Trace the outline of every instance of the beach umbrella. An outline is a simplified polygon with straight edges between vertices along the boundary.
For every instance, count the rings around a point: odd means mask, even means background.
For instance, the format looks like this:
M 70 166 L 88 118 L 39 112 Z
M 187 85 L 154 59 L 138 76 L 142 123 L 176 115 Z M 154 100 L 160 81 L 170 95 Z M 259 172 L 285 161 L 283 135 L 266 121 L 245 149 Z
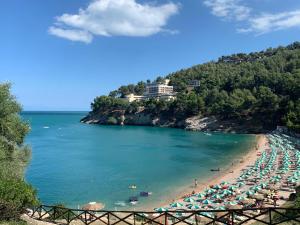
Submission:
M 223 210 L 227 209 L 223 206 L 218 206 L 213 209 L 217 210 Z
M 185 197 L 184 202 L 190 202 L 191 203 L 196 201 L 192 198 L 186 198 Z
M 246 199 L 246 197 L 244 196 L 238 196 L 237 195 L 236 200 L 240 201 Z
M 200 199 L 202 199 L 206 197 L 206 195 L 202 193 L 197 193 L 199 194 L 195 194 L 194 196 Z
M 233 193 L 229 190 L 224 190 L 222 193 L 222 194 L 227 195 L 231 195 Z
M 215 193 L 215 190 L 213 189 L 209 189 L 205 192 L 208 194 L 212 194 Z
M 145 213 L 138 213 L 139 216 L 143 218 L 150 216 L 149 215 Z
M 221 199 L 223 197 L 221 195 L 217 194 L 216 194 L 212 196 L 212 198 L 217 199 Z
M 185 206 L 181 203 L 177 202 L 176 202 L 169 205 L 173 208 L 177 208 Z
M 297 183 L 297 180 L 293 178 L 288 181 L 291 183 Z
M 220 183 L 222 184 L 220 185 L 224 185 L 222 186 L 227 185 L 229 184 L 229 183 L 225 181 L 224 181 Z
M 250 190 L 249 190 L 245 193 L 249 196 L 252 195 L 256 194 L 252 191 Z
M 235 201 L 231 201 L 226 204 L 228 205 L 237 205 L 237 202 Z
M 207 199 L 206 199 L 201 202 L 204 204 L 212 204 L 212 201 L 211 201 Z
M 260 186 L 262 188 L 266 188 L 267 187 L 267 183 L 261 183 Z
M 157 212 L 165 212 L 169 210 L 166 208 L 161 207 L 159 208 L 158 208 L 153 209 Z
M 83 210 L 100 210 L 104 208 L 104 204 L 95 202 L 91 202 L 87 204 L 82 207 Z
M 230 191 L 234 191 L 238 188 L 234 186 L 230 186 L 229 189 Z
M 223 186 L 218 185 L 215 185 L 213 188 L 218 190 L 223 188 L 221 187 Z
M 188 208 L 192 210 L 197 210 L 202 208 L 198 205 L 189 205 Z
M 238 182 L 237 185 L 239 187 L 241 187 L 245 185 L 245 183 L 243 182 Z
M 199 215 L 208 216 L 206 217 L 214 218 L 214 215 L 212 213 L 206 212 L 200 212 Z
M 261 187 L 260 186 L 256 186 L 252 189 L 255 191 L 261 190 Z

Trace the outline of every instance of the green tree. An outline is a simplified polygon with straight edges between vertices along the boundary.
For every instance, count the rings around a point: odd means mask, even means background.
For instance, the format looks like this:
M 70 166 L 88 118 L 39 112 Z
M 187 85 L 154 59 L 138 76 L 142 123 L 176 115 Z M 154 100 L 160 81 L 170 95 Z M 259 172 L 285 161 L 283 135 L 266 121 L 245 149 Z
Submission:
M 19 115 L 21 111 L 21 107 L 17 102 L 14 96 L 10 94 L 10 84 L 0 84 L 0 161 L 1 159 L 0 168 L 0 203 L 2 208 L 6 209 L 0 215 L 0 220 L 5 219 L 19 219 L 15 216 L 23 212 L 26 207 L 32 206 L 38 203 L 36 196 L 36 192 L 33 187 L 28 184 L 24 181 L 24 170 L 30 158 L 30 150 L 28 146 L 24 145 L 24 139 L 26 135 L 30 130 L 29 125 L 22 120 Z

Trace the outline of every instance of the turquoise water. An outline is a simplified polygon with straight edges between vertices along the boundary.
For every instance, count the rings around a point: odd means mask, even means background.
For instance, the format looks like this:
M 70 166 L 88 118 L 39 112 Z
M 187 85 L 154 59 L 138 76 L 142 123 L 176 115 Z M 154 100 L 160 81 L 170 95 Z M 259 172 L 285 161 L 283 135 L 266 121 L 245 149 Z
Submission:
M 114 203 L 118 201 L 125 201 L 131 196 L 135 196 L 141 191 L 152 191 L 153 195 L 146 198 L 140 198 L 137 206 L 130 206 L 121 209 L 139 209 L 161 204 L 173 198 L 181 191 L 193 184 L 195 177 L 200 184 L 213 175 L 211 168 L 223 168 L 230 163 L 234 158 L 242 155 L 253 145 L 255 138 L 249 135 L 225 134 L 218 134 L 206 135 L 200 132 L 189 132 L 177 129 L 147 127 L 119 126 L 109 126 L 87 125 L 78 122 L 86 113 L 22 113 L 23 118 L 31 123 L 32 130 L 25 141 L 32 146 L 32 159 L 26 173 L 26 179 L 37 188 L 40 200 L 45 204 L 63 203 L 70 207 L 75 207 L 91 201 L 97 201 L 105 203 L 107 209 L 115 209 Z M 131 184 L 136 184 L 138 188 L 134 191 L 127 188 Z

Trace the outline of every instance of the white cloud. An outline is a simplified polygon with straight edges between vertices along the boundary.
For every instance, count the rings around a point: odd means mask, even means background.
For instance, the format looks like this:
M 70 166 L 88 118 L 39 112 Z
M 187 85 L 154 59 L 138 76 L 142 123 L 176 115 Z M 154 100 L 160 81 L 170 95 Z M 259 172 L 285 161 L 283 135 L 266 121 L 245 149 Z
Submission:
M 145 4 L 140 4 L 135 1 L 137 0 L 93 0 L 87 7 L 86 9 L 79 9 L 78 14 L 64 14 L 56 18 L 56 24 L 49 28 L 49 32 L 54 35 L 74 41 L 82 41 L 87 43 L 91 42 L 94 35 L 107 36 L 148 36 L 165 31 L 172 33 L 173 32 L 164 28 L 167 23 L 168 19 L 179 11 L 179 5 L 171 2 L 163 5 Z
M 263 13 L 259 15 L 256 12 L 256 16 L 253 12 L 255 11 L 250 7 L 243 4 L 244 0 L 203 0 L 204 4 L 205 5 L 210 8 L 212 14 L 223 19 L 237 22 L 241 26 L 245 26 L 236 30 L 240 33 L 251 33 L 262 34 L 274 31 L 286 29 L 296 27 L 300 27 L 300 10 L 289 11 L 285 12 L 275 13 Z
M 51 26 L 48 31 L 49 31 L 50 34 L 63 38 L 65 38 L 74 41 L 79 41 L 87 43 L 89 43 L 92 41 L 93 37 L 89 32 L 81 30 L 63 29 Z
M 300 10 L 295 10 L 297 11 L 283 12 L 275 14 L 266 14 L 266 13 L 259 16 L 255 17 L 249 19 L 249 27 L 237 30 L 240 32 L 254 32 L 260 34 L 268 33 L 269 32 L 273 31 L 286 29 L 296 27 L 300 27 Z
M 217 17 L 221 17 L 228 20 L 232 20 L 241 21 L 246 19 L 249 17 L 251 10 L 252 9 L 244 5 L 242 5 L 240 0 L 204 0 L 204 4 L 211 9 L 211 13 Z

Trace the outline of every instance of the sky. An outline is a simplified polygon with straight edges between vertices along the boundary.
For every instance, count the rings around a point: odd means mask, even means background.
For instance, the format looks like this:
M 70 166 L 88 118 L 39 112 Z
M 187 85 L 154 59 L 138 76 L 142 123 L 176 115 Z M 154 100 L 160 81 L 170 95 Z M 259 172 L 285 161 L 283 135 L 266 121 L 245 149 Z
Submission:
M 294 0 L 109 0 L 3 0 L 0 4 L 0 82 L 10 82 L 12 86 L 12 91 L 25 110 L 90 110 L 90 104 L 96 96 L 107 94 L 123 85 L 167 75 L 172 72 L 198 64 L 217 59 L 222 55 L 243 52 L 259 51 L 269 47 L 283 46 L 299 40 L 300 28 L 300 0 Z

